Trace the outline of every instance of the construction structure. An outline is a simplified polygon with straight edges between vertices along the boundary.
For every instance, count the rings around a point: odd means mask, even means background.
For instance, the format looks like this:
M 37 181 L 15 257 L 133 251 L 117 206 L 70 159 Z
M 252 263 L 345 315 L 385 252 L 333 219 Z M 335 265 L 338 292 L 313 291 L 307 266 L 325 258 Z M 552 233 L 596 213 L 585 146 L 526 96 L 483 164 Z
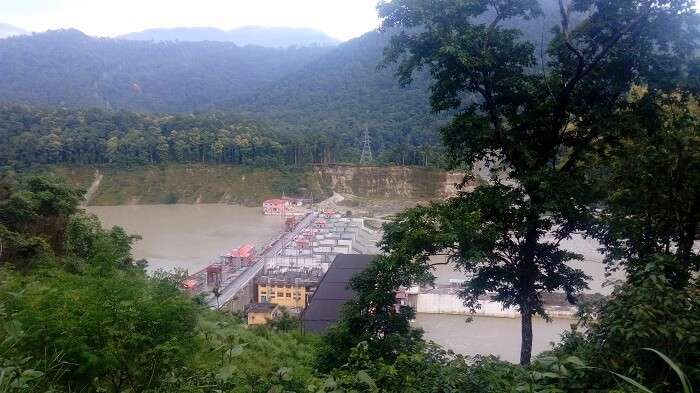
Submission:
M 360 164 L 362 165 L 370 163 L 373 160 L 369 132 L 366 126 L 363 136 L 363 147 L 360 160 Z
M 263 325 L 279 317 L 282 313 L 281 307 L 279 305 L 270 303 L 252 303 L 246 307 L 245 311 L 247 315 L 247 321 L 248 325 Z
M 268 269 L 260 276 L 256 279 L 257 295 L 257 302 L 262 303 L 274 303 L 285 307 L 295 312 L 299 312 L 305 308 L 309 299 L 315 291 L 318 284 L 323 276 L 324 272 L 320 266 L 295 268 L 283 267 L 277 267 Z
M 291 309 L 301 310 L 306 306 L 318 283 L 337 255 L 359 253 L 375 250 L 379 234 L 364 227 L 362 219 L 347 218 L 332 210 L 319 212 L 310 211 L 303 216 L 289 215 L 285 217 L 285 231 L 268 243 L 257 248 L 250 244 L 245 244 L 231 250 L 203 269 L 187 277 L 183 282 L 183 288 L 193 295 L 203 295 L 210 308 L 241 311 L 252 303 L 279 303 Z
M 312 202 L 310 199 L 285 197 L 284 197 L 280 198 L 275 198 L 264 200 L 262 206 L 263 210 L 263 214 L 267 215 L 282 216 L 302 216 L 308 214 L 309 210 L 303 206 Z
M 302 328 L 304 332 L 313 332 L 318 333 L 324 331 L 338 320 L 342 306 L 353 297 L 354 293 L 349 287 L 350 278 L 365 269 L 376 256 L 370 255 L 355 254 L 353 255 L 340 255 L 336 256 L 328 271 L 324 276 L 314 294 L 311 298 L 308 306 L 301 315 Z
M 263 202 L 263 213 L 266 215 L 286 215 L 287 208 L 291 206 L 291 204 L 288 200 L 279 198 L 269 199 Z

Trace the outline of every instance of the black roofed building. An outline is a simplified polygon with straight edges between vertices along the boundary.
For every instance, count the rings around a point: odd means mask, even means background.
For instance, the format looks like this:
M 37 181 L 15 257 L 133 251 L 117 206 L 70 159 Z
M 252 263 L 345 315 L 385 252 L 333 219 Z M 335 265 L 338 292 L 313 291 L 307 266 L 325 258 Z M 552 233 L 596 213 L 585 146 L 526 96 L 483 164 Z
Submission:
M 359 254 L 341 254 L 336 256 L 329 269 L 319 284 L 307 307 L 301 317 L 303 332 L 322 332 L 339 319 L 341 307 L 353 297 L 354 293 L 349 287 L 349 281 L 356 274 L 364 270 L 376 256 Z

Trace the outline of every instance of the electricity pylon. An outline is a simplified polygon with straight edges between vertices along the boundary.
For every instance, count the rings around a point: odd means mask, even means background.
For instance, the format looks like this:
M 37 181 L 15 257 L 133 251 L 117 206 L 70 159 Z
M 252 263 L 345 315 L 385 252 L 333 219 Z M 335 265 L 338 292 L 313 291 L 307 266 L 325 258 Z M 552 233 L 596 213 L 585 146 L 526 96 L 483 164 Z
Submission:
M 373 160 L 372 156 L 372 152 L 370 142 L 370 138 L 368 128 L 366 128 L 364 132 L 364 136 L 363 149 L 361 154 L 360 163 L 361 164 L 366 164 L 372 161 Z

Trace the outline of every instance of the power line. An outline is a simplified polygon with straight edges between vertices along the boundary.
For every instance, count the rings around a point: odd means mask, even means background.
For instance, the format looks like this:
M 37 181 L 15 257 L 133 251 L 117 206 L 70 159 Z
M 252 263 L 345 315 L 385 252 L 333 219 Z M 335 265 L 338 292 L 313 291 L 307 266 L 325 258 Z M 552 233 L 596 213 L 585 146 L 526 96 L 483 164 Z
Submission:
M 373 160 L 369 133 L 368 128 L 366 127 L 364 132 L 364 136 L 363 149 L 361 154 L 360 163 L 361 164 L 366 164 L 372 161 Z

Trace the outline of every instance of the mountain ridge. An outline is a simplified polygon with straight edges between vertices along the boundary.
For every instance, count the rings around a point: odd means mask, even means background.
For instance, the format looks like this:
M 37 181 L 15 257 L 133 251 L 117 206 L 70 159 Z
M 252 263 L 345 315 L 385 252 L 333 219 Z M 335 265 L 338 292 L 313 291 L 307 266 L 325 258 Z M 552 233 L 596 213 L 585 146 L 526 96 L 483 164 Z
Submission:
M 244 26 L 238 28 L 224 29 L 202 26 L 204 27 L 189 27 L 155 28 L 125 34 L 114 38 L 133 40 L 152 41 L 158 42 L 165 41 L 194 42 L 209 41 L 232 42 L 239 46 L 254 45 L 276 48 L 286 48 L 292 46 L 310 46 L 314 45 L 325 46 L 333 46 L 341 42 L 318 30 L 307 28 L 280 27 Z
M 30 32 L 19 27 L 15 26 L 5 23 L 0 23 L 0 39 L 16 36 L 29 34 Z

